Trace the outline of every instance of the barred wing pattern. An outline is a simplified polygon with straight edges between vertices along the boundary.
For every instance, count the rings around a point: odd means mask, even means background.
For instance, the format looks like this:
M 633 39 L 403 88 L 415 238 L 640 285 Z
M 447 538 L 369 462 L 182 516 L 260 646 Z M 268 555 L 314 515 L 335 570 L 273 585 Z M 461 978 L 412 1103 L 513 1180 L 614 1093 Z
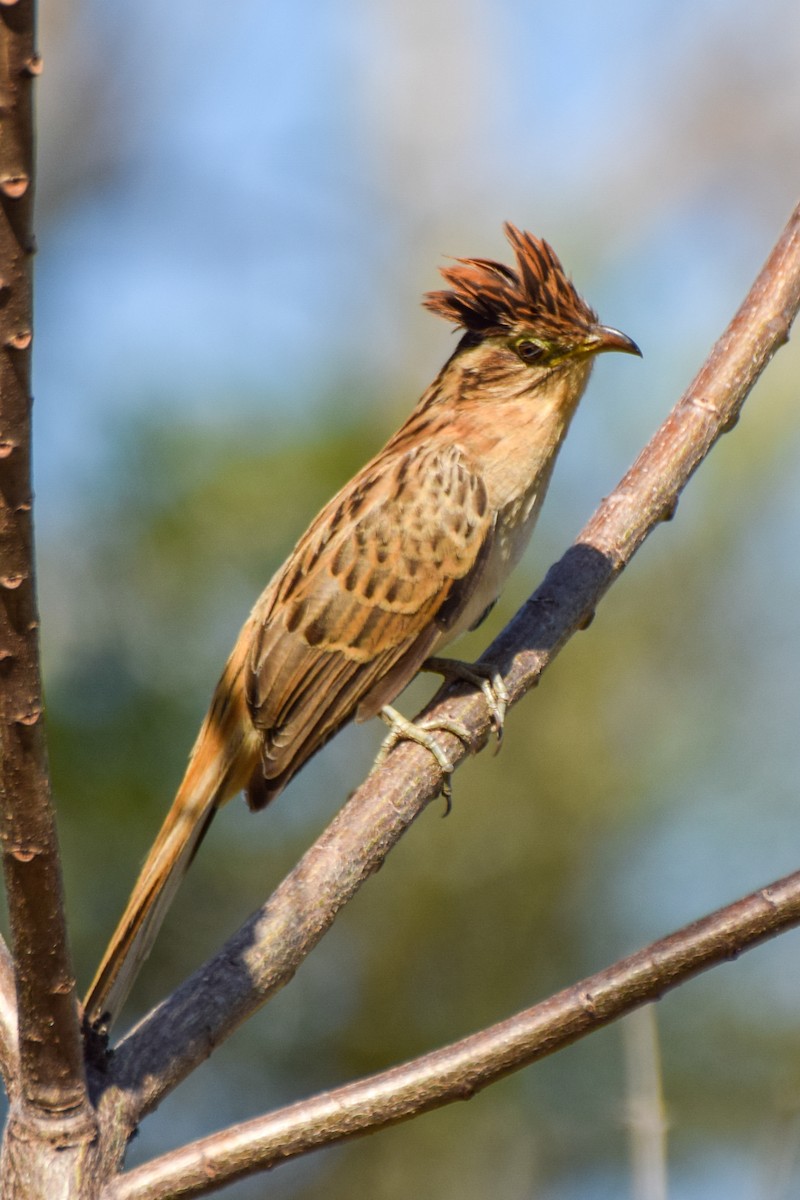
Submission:
M 251 782 L 247 795 L 252 807 L 261 807 L 283 788 L 294 773 L 354 714 L 361 721 L 373 716 L 405 687 L 425 659 L 460 630 L 458 620 L 471 596 L 491 544 L 493 524 L 485 486 L 459 446 L 411 449 L 391 463 L 379 457 L 349 484 L 315 521 L 251 615 L 256 627 L 245 690 L 252 721 L 262 736 L 262 761 Z

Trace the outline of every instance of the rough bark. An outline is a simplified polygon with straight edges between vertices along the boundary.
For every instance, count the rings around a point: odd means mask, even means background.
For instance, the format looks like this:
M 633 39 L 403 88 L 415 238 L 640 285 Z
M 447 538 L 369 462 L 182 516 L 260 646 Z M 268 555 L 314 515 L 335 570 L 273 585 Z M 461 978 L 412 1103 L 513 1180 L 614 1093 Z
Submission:
M 32 81 L 40 66 L 34 51 L 34 10 L 32 0 L 0 6 L 0 119 L 0 502 L 0 740 L 0 839 L 10 918 L 17 1012 L 13 1012 L 5 969 L 2 1008 L 4 1065 L 18 1074 L 9 1082 L 12 1103 L 2 1157 L 3 1196 L 33 1199 L 81 1193 L 81 1179 L 94 1136 L 95 1118 L 87 1097 L 73 974 L 69 956 L 56 832 L 50 797 L 39 663 L 38 617 L 34 582 L 30 461 L 30 352 L 32 339 L 33 171 Z

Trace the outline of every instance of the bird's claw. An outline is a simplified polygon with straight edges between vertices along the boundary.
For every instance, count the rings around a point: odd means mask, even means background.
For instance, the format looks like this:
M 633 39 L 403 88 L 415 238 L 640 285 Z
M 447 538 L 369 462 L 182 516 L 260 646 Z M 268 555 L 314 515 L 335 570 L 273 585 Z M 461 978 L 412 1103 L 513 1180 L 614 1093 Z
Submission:
M 488 663 L 481 662 L 469 663 L 454 659 L 432 657 L 423 664 L 424 669 L 440 674 L 447 679 L 453 679 L 470 683 L 480 688 L 485 698 L 496 737 L 495 754 L 499 751 L 503 738 L 505 718 L 510 698 L 503 677 L 499 670 Z
M 386 705 L 379 711 L 382 718 L 391 729 L 381 745 L 373 766 L 373 771 L 381 766 L 395 745 L 402 740 L 410 740 L 426 748 L 433 756 L 442 773 L 442 785 L 441 789 L 446 805 L 445 815 L 450 812 L 452 801 L 451 779 L 455 766 L 431 732 L 442 731 L 453 735 L 469 746 L 470 742 L 470 731 L 460 722 L 444 718 L 432 719 L 415 722 L 408 719 L 391 706 Z

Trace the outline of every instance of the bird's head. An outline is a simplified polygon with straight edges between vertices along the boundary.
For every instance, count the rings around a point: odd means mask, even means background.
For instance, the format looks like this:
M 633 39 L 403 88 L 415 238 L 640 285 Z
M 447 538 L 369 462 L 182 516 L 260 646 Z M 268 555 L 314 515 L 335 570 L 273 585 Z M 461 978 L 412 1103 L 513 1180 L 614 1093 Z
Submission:
M 516 270 L 491 259 L 460 259 L 440 271 L 450 289 L 427 293 L 422 303 L 430 310 L 462 327 L 465 332 L 453 357 L 467 374 L 480 374 L 483 388 L 495 377 L 498 388 L 512 386 L 516 392 L 526 392 L 555 377 L 574 374 L 583 384 L 595 355 L 609 350 L 641 355 L 634 341 L 614 328 L 600 324 L 596 314 L 580 296 L 548 243 L 506 222 L 503 228 L 516 256 Z

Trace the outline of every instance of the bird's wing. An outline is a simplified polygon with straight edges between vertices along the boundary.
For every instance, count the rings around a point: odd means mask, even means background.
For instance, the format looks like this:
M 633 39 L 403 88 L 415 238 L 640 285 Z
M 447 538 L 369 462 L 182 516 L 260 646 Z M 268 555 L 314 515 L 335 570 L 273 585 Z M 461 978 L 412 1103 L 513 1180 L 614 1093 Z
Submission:
M 252 613 L 258 624 L 252 647 L 246 693 L 253 724 L 262 732 L 264 782 L 255 779 L 249 793 L 250 803 L 258 807 L 278 792 L 301 765 L 353 715 L 366 720 L 398 694 L 456 622 L 472 594 L 492 540 L 494 522 L 484 483 L 457 446 L 435 449 L 415 448 L 388 462 L 379 458 L 352 481 L 320 514 Z

